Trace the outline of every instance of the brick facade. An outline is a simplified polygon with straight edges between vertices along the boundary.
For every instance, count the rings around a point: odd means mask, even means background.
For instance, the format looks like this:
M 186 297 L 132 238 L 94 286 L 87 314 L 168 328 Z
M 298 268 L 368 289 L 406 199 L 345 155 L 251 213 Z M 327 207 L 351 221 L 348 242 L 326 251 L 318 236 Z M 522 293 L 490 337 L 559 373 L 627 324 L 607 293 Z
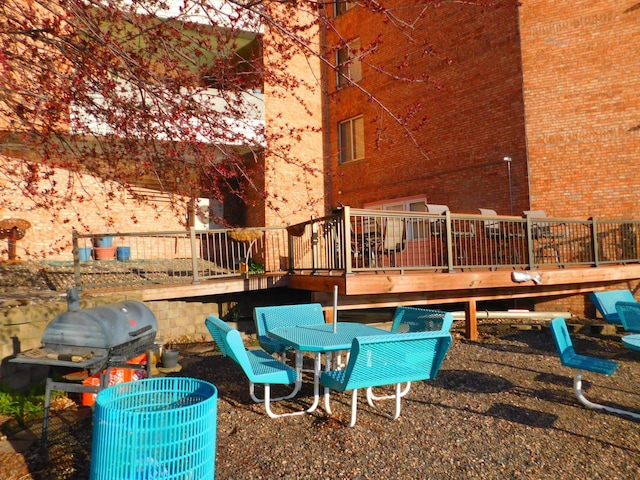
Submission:
M 519 216 L 526 209 L 541 209 L 553 216 L 578 217 L 637 218 L 639 166 L 635 160 L 640 149 L 640 128 L 638 117 L 640 77 L 630 70 L 637 63 L 638 11 L 633 0 L 563 4 L 547 1 L 524 2 L 521 7 L 481 8 L 444 3 L 429 10 L 411 33 L 419 40 L 428 43 L 432 53 L 424 55 L 419 43 L 407 47 L 403 35 L 380 15 L 366 14 L 356 7 L 335 19 L 336 28 L 346 40 L 359 37 L 364 49 L 380 34 L 383 41 L 369 61 L 393 74 L 408 77 L 428 74 L 433 85 L 408 84 L 400 86 L 364 63 L 361 87 L 375 93 L 375 99 L 401 114 L 418 99 L 427 122 L 414 136 L 427 154 L 423 154 L 389 117 L 379 116 L 381 108 L 352 86 L 336 92 L 334 78 L 328 77 L 331 168 L 333 181 L 330 193 L 331 201 L 357 206 L 385 199 L 426 194 L 428 203 L 447 204 L 455 212 L 477 213 L 477 208 L 492 208 L 501 214 L 509 213 L 508 171 L 503 156 L 512 157 L 514 213 Z M 337 123 L 360 113 L 365 117 L 365 160 L 338 166 Z M 404 2 L 394 1 L 384 6 L 392 8 Z M 337 38 L 329 33 L 330 42 Z
M 531 200 L 536 209 L 544 209 L 556 216 L 571 216 L 609 218 L 638 218 L 640 166 L 638 159 L 640 148 L 640 76 L 637 68 L 640 31 L 640 13 L 634 0 L 611 1 L 577 1 L 569 5 L 547 1 L 525 2 L 521 10 L 521 43 L 524 71 L 524 94 L 526 109 Z
M 285 60 L 290 73 L 303 80 L 296 89 L 264 84 L 265 118 L 270 150 L 275 153 L 266 157 L 257 152 L 258 161 L 248 155 L 246 168 L 256 174 L 256 191 L 247 191 L 245 205 L 236 197 L 229 197 L 224 201 L 225 217 L 232 225 L 265 226 L 280 226 L 292 224 L 323 214 L 325 205 L 324 198 L 325 183 L 322 150 L 322 101 L 317 80 L 321 76 L 319 59 L 309 60 L 301 53 Z M 116 187 L 116 194 L 112 195 L 104 187 L 103 180 L 89 174 L 72 176 L 60 168 L 53 179 L 59 186 L 59 195 L 69 194 L 64 187 L 72 181 L 75 200 L 67 201 L 67 207 L 53 214 L 45 208 L 32 204 L 24 198 L 16 182 L 0 177 L 0 195 L 13 199 L 9 208 L 0 207 L 0 218 L 25 218 L 32 225 L 24 238 L 17 243 L 17 257 L 22 260 L 44 258 L 55 260 L 72 260 L 72 230 L 84 233 L 178 231 L 187 229 L 188 199 L 182 199 L 175 210 L 166 202 L 150 202 L 145 205 L 135 201 L 123 190 Z M 3 149 L 0 162 L 11 164 L 5 171 L 17 171 L 25 166 L 24 159 L 33 154 L 27 148 L 10 153 Z M 266 33 L 264 56 L 265 69 L 282 69 L 283 59 L 269 48 L 271 33 Z M 0 259 L 7 258 L 7 240 L 0 240 Z M 316 41 L 317 32 L 311 32 L 311 41 Z M 107 225 L 102 218 L 110 218 L 111 225 Z M 58 195 L 52 191 L 47 195 Z
M 322 94 L 318 80 L 321 76 L 320 59 L 310 58 L 302 51 L 295 53 L 286 51 L 287 59 L 270 47 L 279 42 L 279 32 L 267 32 L 264 53 L 265 68 L 280 69 L 286 64 L 287 72 L 301 80 L 296 86 L 265 84 L 265 119 L 272 155 L 265 159 L 264 181 L 267 201 L 263 226 L 280 226 L 294 224 L 323 214 L 325 207 L 324 167 L 322 137 Z M 317 41 L 317 32 L 311 31 L 308 37 L 312 45 Z M 303 24 L 307 21 L 299 10 L 295 10 Z
M 408 47 L 404 35 L 378 15 L 364 15 L 356 8 L 337 18 L 336 27 L 346 39 L 358 37 L 364 50 L 380 35 L 382 40 L 375 53 L 366 59 L 362 68 L 361 88 L 374 93 L 375 102 L 352 86 L 336 91 L 334 78 L 328 78 L 330 97 L 328 104 L 330 123 L 331 166 L 335 176 L 331 191 L 332 200 L 360 208 L 365 203 L 407 196 L 426 195 L 429 203 L 448 204 L 452 211 L 478 213 L 478 208 L 493 208 L 501 214 L 509 214 L 509 187 L 505 155 L 513 158 L 514 195 L 516 211 L 526 209 L 528 194 L 521 60 L 518 44 L 518 13 L 515 7 L 481 11 L 477 9 L 444 4 L 439 8 L 431 8 L 412 32 L 416 42 Z M 361 114 L 365 117 L 365 160 L 338 165 L 337 154 L 338 148 L 337 125 L 339 121 Z M 412 132 L 415 142 L 395 122 L 383 113 L 377 101 L 401 116 L 417 102 L 421 107 L 416 119 L 426 118 L 423 126 Z M 429 77 L 427 82 L 400 83 L 374 71 L 368 61 L 398 76 L 419 78 L 425 73 Z M 429 41 L 432 54 L 424 54 L 422 44 Z M 410 129 L 417 127 L 417 121 L 408 125 Z
M 0 210 L 0 218 L 23 218 L 32 223 L 24 238 L 17 242 L 17 255 L 19 259 L 36 259 L 43 258 L 59 260 L 72 260 L 72 233 L 74 229 L 82 233 L 106 233 L 111 231 L 132 232 L 167 231 L 185 230 L 186 214 L 181 218 L 169 209 L 168 203 L 157 203 L 151 206 L 139 203 L 122 190 L 114 198 L 110 198 L 100 179 L 90 175 L 77 175 L 73 180 L 75 193 L 82 196 L 82 201 L 67 202 L 67 207 L 57 212 L 55 216 L 45 208 L 35 205 L 25 198 L 15 184 L 4 179 L 0 179 L 1 194 L 12 197 L 13 209 Z M 64 187 L 70 179 L 69 173 L 63 170 L 58 170 L 53 180 Z M 0 162 L 8 162 L 19 168 L 20 160 L 0 155 Z M 0 242 L 0 258 L 7 258 L 3 251 L 6 247 L 6 239 Z M 113 227 L 105 224 L 103 217 L 110 217 L 113 221 Z M 91 232 L 86 232 L 82 225 L 88 225 Z

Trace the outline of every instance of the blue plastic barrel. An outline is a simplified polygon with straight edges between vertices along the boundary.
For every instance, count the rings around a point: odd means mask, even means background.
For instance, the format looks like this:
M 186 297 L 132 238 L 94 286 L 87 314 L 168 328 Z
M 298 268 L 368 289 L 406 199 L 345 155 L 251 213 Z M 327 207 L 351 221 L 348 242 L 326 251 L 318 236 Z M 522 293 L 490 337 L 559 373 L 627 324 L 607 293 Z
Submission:
M 163 377 L 147 379 L 115 385 L 104 389 L 98 393 L 95 405 L 90 475 L 90 480 L 150 480 L 173 479 L 210 480 L 214 478 L 218 391 L 213 384 L 196 379 L 183 377 Z
M 123 261 L 121 262 L 129 261 L 130 257 L 130 247 L 126 246 L 127 247 L 123 246 L 124 247 L 117 247 L 116 250 L 116 257 L 118 261 Z
M 109 236 L 105 236 L 101 237 L 97 237 L 95 241 L 95 246 L 101 248 L 107 248 L 112 247 L 113 239 L 113 237 Z
M 85 262 L 83 261 L 88 261 L 91 259 L 92 251 L 92 247 L 79 247 L 78 252 L 79 250 L 79 260 Z

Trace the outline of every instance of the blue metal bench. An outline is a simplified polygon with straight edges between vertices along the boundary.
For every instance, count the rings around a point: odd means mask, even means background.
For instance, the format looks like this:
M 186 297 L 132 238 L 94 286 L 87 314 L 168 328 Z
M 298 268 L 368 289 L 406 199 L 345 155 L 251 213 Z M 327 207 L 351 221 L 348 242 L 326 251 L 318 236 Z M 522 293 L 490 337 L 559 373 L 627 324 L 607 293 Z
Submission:
M 616 303 L 620 301 L 627 302 L 634 302 L 636 301 L 631 291 L 627 289 L 623 289 L 621 290 L 613 290 L 601 292 L 594 292 L 590 294 L 590 299 L 596 308 L 607 322 L 618 325 L 621 325 L 621 321 L 616 310 Z
M 298 392 L 300 387 L 294 388 L 293 392 L 286 396 L 275 398 L 270 398 L 270 385 L 290 385 L 297 381 L 297 371 L 262 350 L 247 350 L 244 345 L 239 331 L 235 329 L 217 317 L 210 315 L 205 319 L 205 325 L 224 356 L 229 357 L 240 366 L 250 382 L 250 395 L 253 401 L 260 403 L 264 402 L 266 411 L 269 416 L 274 418 L 305 413 L 305 411 L 301 411 L 279 414 L 273 413 L 269 402 L 293 398 Z M 264 399 L 258 398 L 255 394 L 255 384 L 264 384 Z
M 611 375 L 617 370 L 618 366 L 617 362 L 592 356 L 576 354 L 564 319 L 560 317 L 552 320 L 550 323 L 551 330 L 562 365 L 566 366 L 574 370 L 574 392 L 579 401 L 588 408 L 601 410 L 617 414 L 627 415 L 636 418 L 640 418 L 640 414 L 618 409 L 589 401 L 584 396 L 582 389 L 582 371 L 588 371 L 605 375 Z
M 400 306 L 395 309 L 391 331 L 398 333 L 434 331 L 442 330 L 448 332 L 451 328 L 454 320 L 452 313 L 439 310 Z
M 421 332 L 430 331 L 442 331 L 449 332 L 453 324 L 454 319 L 452 313 L 439 310 L 402 306 L 399 306 L 395 310 L 392 323 L 391 331 L 397 333 Z M 384 395 L 374 395 L 372 388 L 367 388 L 367 399 L 370 404 L 374 401 L 388 399 L 396 396 Z M 408 381 L 406 387 L 401 391 L 400 396 L 406 395 L 409 391 L 412 383 Z
M 618 315 L 625 331 L 636 333 L 640 333 L 640 302 L 635 302 L 617 301 L 615 307 Z
M 399 417 L 401 408 L 401 383 L 435 378 L 452 342 L 451 335 L 447 332 L 431 332 L 403 333 L 391 335 L 357 337 L 353 341 L 348 362 L 346 368 L 341 370 L 330 370 L 322 373 L 321 381 L 325 388 L 343 392 L 352 389 L 352 408 L 349 426 L 355 425 L 357 412 L 357 389 L 395 384 L 395 410 L 393 415 L 383 414 L 394 420 Z M 328 389 L 325 393 L 325 410 L 331 413 Z M 374 406 L 370 400 L 369 405 Z
M 325 319 L 321 304 L 317 303 L 303 304 L 260 307 L 254 308 L 254 320 L 259 343 L 264 350 L 272 354 L 285 354 L 289 347 L 282 343 L 268 337 L 268 332 L 273 329 L 282 327 L 304 325 L 320 324 L 325 323 Z

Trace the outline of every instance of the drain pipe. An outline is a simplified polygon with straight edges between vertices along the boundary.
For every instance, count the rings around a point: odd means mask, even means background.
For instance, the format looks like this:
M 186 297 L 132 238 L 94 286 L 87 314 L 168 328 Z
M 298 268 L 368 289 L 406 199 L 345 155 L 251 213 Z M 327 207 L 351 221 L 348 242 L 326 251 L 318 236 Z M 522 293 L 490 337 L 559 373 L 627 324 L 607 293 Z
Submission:
M 477 319 L 523 319 L 550 320 L 559 317 L 566 319 L 572 318 L 573 315 L 569 312 L 534 312 L 526 310 L 509 310 L 507 311 L 477 311 L 476 314 Z M 452 312 L 454 320 L 462 320 L 466 318 L 464 311 L 460 311 L 456 312 Z

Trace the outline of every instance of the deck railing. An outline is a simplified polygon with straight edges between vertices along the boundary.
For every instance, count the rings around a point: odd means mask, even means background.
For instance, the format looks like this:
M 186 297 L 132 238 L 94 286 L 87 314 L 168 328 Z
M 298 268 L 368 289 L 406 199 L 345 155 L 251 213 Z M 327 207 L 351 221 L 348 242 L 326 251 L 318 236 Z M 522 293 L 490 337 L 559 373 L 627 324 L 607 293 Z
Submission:
M 291 270 L 297 272 L 343 271 L 347 273 L 384 270 L 427 270 L 452 272 L 457 270 L 510 268 L 533 269 L 544 267 L 594 266 L 639 261 L 639 242 L 640 220 L 611 221 L 521 217 L 489 215 L 455 214 L 448 211 L 442 214 L 353 209 L 346 207 L 333 214 L 289 227 Z
M 339 275 L 373 271 L 409 271 L 414 270 L 452 272 L 462 270 L 474 270 L 559 268 L 640 262 L 639 220 L 560 219 L 446 213 L 401 212 L 344 208 L 331 214 L 287 227 L 174 231 L 170 232 L 74 234 L 74 273 L 76 287 L 93 289 L 151 284 L 197 282 L 202 280 L 264 273 L 335 274 Z M 109 261 L 95 261 L 97 250 L 94 245 L 97 239 L 108 236 L 113 240 Z M 86 249 L 93 246 L 93 255 L 89 260 Z
M 80 288 L 91 289 L 169 283 L 199 282 L 206 279 L 244 276 L 255 273 L 276 272 L 287 272 L 288 240 L 285 228 L 251 228 L 236 229 L 194 230 L 154 232 L 74 234 L 73 240 L 75 285 Z M 96 246 L 100 238 L 111 238 L 111 247 L 105 248 Z

